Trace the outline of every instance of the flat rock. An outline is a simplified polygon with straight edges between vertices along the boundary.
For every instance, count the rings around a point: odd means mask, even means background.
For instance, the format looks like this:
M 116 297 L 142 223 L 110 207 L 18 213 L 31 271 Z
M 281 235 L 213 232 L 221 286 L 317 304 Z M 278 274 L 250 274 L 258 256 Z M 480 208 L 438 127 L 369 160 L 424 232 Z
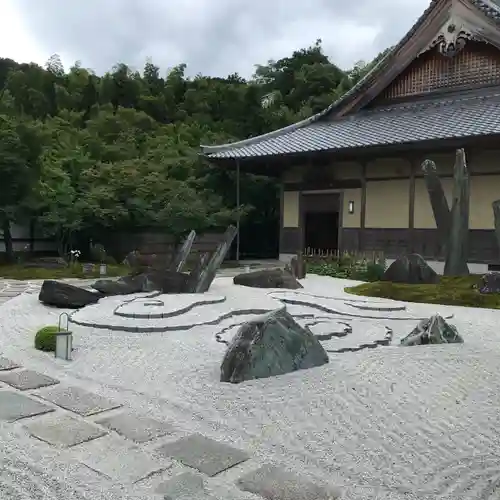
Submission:
M 59 381 L 48 376 L 35 371 L 27 370 L 23 370 L 21 371 L 12 371 L 0 373 L 0 381 L 12 386 L 13 387 L 20 390 L 27 390 L 36 389 L 57 384 L 59 383 Z
M 298 370 L 321 366 L 329 362 L 328 356 L 321 344 L 311 331 L 300 326 L 285 309 L 281 309 L 256 318 L 241 326 L 229 345 L 221 365 L 221 382 L 238 383 L 242 381 L 281 375 Z
M 195 469 L 211 477 L 216 475 L 245 461 L 249 458 L 248 454 L 240 450 L 198 434 L 194 434 L 161 446 L 157 451 L 161 454 L 169 457 L 187 466 Z
M 261 288 L 274 288 L 297 289 L 304 288 L 289 271 L 281 269 L 269 269 L 267 270 L 259 270 L 247 273 L 243 273 L 236 276 L 233 279 L 234 284 L 250 287 Z
M 500 293 L 500 272 L 489 272 L 482 276 L 480 285 L 479 286 L 479 292 L 482 294 L 496 294 Z
M 83 307 L 87 305 L 97 303 L 102 296 L 101 294 L 89 291 L 77 286 L 74 286 L 70 284 L 52 280 L 45 280 L 42 285 L 39 295 L 39 300 L 46 305 L 54 306 L 59 308 L 76 309 Z
M 151 418 L 122 413 L 121 414 L 105 417 L 97 420 L 96 423 L 116 432 L 121 435 L 138 443 L 144 443 L 163 436 L 174 433 L 174 428 L 168 424 Z
M 186 472 L 175 476 L 169 480 L 162 483 L 156 488 L 156 493 L 163 495 L 165 500 L 201 500 L 210 499 L 205 490 L 203 476 L 192 472 Z
M 95 282 L 91 287 L 104 295 L 125 295 L 144 292 L 145 278 L 141 275 L 136 275 L 134 276 L 128 276 L 122 277 L 116 280 L 110 279 L 102 279 Z
M 40 397 L 57 405 L 63 408 L 83 416 L 88 416 L 117 408 L 121 406 L 97 394 L 88 392 L 77 387 L 58 386 L 48 391 L 39 394 Z
M 34 437 L 55 446 L 66 447 L 70 447 L 99 438 L 107 434 L 105 430 L 81 420 L 76 419 L 68 416 L 59 417 L 51 419 L 35 421 L 25 426 L 29 433 Z
M 382 281 L 386 281 L 395 283 L 412 284 L 434 284 L 439 281 L 439 277 L 435 271 L 429 266 L 423 257 L 418 254 L 410 254 L 408 255 L 400 256 L 388 267 L 383 276 Z
M 335 488 L 317 484 L 307 477 L 289 472 L 282 468 L 270 465 L 266 465 L 246 475 L 239 479 L 237 483 L 241 490 L 258 495 L 268 500 L 331 500 L 340 499 L 340 492 Z
M 82 463 L 94 470 L 104 475 L 113 480 L 122 482 L 126 484 L 134 483 L 149 476 L 154 473 L 162 471 L 170 468 L 172 464 L 169 460 L 154 458 L 146 452 L 139 449 L 134 446 L 129 446 L 124 442 L 117 438 L 115 439 L 110 436 L 88 442 L 74 450 L 74 457 Z
M 410 346 L 432 344 L 463 343 L 463 339 L 459 334 L 455 326 L 448 323 L 438 314 L 420 321 L 416 328 L 407 336 L 401 340 L 401 346 Z
M 2 357 L 0 357 L 0 371 L 6 371 L 15 369 L 20 367 L 21 366 L 12 361 L 6 358 Z
M 0 391 L 0 420 L 8 422 L 14 422 L 21 419 L 43 414 L 54 411 L 53 408 L 41 402 L 37 401 L 17 392 L 5 391 Z

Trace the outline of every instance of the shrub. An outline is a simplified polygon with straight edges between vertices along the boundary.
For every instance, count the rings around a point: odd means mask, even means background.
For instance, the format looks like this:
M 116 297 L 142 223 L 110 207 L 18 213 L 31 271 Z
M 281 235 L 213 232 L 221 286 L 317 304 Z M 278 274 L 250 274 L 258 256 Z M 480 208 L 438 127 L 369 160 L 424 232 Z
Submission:
M 307 272 L 324 276 L 370 282 L 379 281 L 382 277 L 385 270 L 385 266 L 382 262 L 378 262 L 362 260 L 357 260 L 347 254 L 339 259 L 328 261 L 320 261 L 312 262 L 307 264 Z
M 55 352 L 56 346 L 56 333 L 60 331 L 58 326 L 49 325 L 38 330 L 35 336 L 35 349 L 46 352 Z

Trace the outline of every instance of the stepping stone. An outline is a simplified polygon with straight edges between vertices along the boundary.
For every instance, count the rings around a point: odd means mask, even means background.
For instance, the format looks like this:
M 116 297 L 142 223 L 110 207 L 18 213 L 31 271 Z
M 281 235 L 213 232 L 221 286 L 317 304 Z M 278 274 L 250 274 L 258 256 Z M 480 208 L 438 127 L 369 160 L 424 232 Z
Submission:
M 168 460 L 161 460 L 155 459 L 145 452 L 133 446 L 129 446 L 123 441 L 108 436 L 82 445 L 83 448 L 75 449 L 75 456 L 81 463 L 113 480 L 126 483 L 134 483 L 149 476 L 154 473 L 162 471 L 171 467 L 172 463 Z
M 173 433 L 175 429 L 170 425 L 151 418 L 135 416 L 136 415 L 122 413 L 117 415 L 102 418 L 95 422 L 116 432 L 121 435 L 138 443 L 143 443 Z
M 25 426 L 28 431 L 32 436 L 55 446 L 69 447 L 96 439 L 107 434 L 107 432 L 100 428 L 83 421 L 67 416 L 63 416 L 51 420 L 37 421 Z
M 0 420 L 12 423 L 20 419 L 43 414 L 54 411 L 51 407 L 40 402 L 32 399 L 22 394 L 9 391 L 0 391 Z
M 21 366 L 8 359 L 3 357 L 0 357 L 0 371 L 5 371 L 14 369 L 19 367 Z
M 66 387 L 60 386 L 39 394 L 38 395 L 42 398 L 55 404 L 63 408 L 83 416 L 88 416 L 117 408 L 121 406 L 97 394 L 91 393 L 77 387 Z
M 160 484 L 155 492 L 164 496 L 164 500 L 178 500 L 182 499 L 203 500 L 210 498 L 205 491 L 203 478 L 201 475 L 191 472 L 186 472 L 178 475 L 167 481 Z
M 244 476 L 237 481 L 239 488 L 245 491 L 258 495 L 268 500 L 331 500 L 340 499 L 340 492 L 336 489 L 315 483 L 305 476 L 296 475 L 282 468 L 270 465 L 266 465 Z
M 174 459 L 189 467 L 196 469 L 205 474 L 212 477 L 232 467 L 249 459 L 248 454 L 240 450 L 197 434 L 194 434 L 178 440 L 174 442 L 163 445 L 157 451 L 161 454 Z
M 35 371 L 27 370 L 23 370 L 23 371 L 0 373 L 0 381 L 6 383 L 19 390 L 27 390 L 36 389 L 57 384 L 59 383 L 59 381 L 48 376 Z

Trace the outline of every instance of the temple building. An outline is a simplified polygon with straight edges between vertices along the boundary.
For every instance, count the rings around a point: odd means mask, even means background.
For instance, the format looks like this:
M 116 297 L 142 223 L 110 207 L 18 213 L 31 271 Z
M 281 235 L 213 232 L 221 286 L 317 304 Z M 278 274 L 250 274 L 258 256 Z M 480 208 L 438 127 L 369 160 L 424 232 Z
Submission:
M 435 160 L 450 204 L 453 167 L 457 148 L 465 148 L 470 175 L 470 263 L 492 264 L 500 262 L 500 252 L 495 241 L 492 202 L 500 197 L 500 0 L 433 0 L 405 37 L 352 89 L 322 112 L 305 120 L 267 134 L 230 144 L 202 147 L 203 154 L 213 163 L 240 171 L 276 176 L 281 182 L 280 258 L 285 260 L 303 248 L 332 249 L 355 251 L 384 251 L 388 258 L 410 251 L 419 253 L 430 260 L 441 261 L 443 254 L 421 168 L 422 160 Z

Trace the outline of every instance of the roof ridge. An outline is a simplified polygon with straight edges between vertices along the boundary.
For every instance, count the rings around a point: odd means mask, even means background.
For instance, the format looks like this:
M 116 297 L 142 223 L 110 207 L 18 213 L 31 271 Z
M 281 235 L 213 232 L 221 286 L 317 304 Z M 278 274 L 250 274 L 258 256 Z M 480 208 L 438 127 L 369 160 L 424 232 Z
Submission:
M 326 108 L 320 112 L 315 114 L 308 118 L 282 128 L 257 136 L 231 143 L 210 146 L 206 145 L 200 145 L 201 151 L 203 155 L 209 155 L 225 151 L 231 149 L 236 149 L 251 145 L 261 141 L 281 136 L 316 122 L 344 104 L 349 99 L 356 94 L 377 75 L 384 69 L 397 51 L 406 44 L 416 31 L 425 21 L 434 8 L 441 2 L 447 0 L 431 0 L 429 5 L 406 34 L 387 54 L 350 89 Z M 490 3 L 492 0 L 470 0 L 471 3 L 479 9 L 486 15 L 500 22 L 500 5 Z
M 380 69 L 394 53 L 401 46 L 411 37 L 416 30 L 424 21 L 428 15 L 440 0 L 431 0 L 430 4 L 421 16 L 417 20 L 400 42 L 395 46 L 366 74 L 350 89 L 321 112 L 315 114 L 308 118 L 282 128 L 254 137 L 226 144 L 209 146 L 204 144 L 200 146 L 203 154 L 210 154 L 220 152 L 229 148 L 242 147 L 253 144 L 260 141 L 282 135 L 300 128 L 317 121 L 322 117 L 329 113 L 362 88 L 371 77 L 380 70 Z

